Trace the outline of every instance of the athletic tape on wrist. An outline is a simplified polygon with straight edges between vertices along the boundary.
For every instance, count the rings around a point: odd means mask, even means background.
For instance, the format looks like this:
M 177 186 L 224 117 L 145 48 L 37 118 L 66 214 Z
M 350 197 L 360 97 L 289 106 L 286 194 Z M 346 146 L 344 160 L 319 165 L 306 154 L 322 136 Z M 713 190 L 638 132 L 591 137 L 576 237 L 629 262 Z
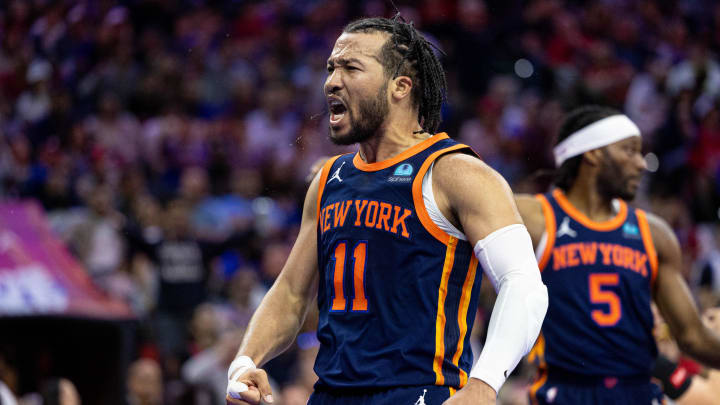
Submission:
M 228 380 L 233 380 L 233 379 L 249 370 L 257 368 L 255 364 L 251 358 L 247 356 L 239 356 L 233 360 L 229 367 L 228 372 Z

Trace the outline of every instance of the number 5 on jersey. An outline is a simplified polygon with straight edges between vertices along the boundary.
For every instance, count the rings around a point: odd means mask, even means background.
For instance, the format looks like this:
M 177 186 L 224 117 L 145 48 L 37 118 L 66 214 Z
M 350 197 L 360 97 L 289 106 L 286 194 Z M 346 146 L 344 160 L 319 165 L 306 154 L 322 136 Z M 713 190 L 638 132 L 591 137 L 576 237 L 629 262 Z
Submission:
M 602 304 L 607 305 L 608 313 L 598 309 L 592 310 L 591 315 L 592 319 L 600 326 L 606 327 L 616 325 L 622 316 L 622 311 L 620 299 L 613 291 L 602 289 L 606 286 L 610 287 L 619 285 L 619 276 L 615 273 L 595 273 L 589 275 L 589 287 L 590 301 L 594 304 Z
M 347 310 L 347 302 L 344 287 L 344 279 L 346 271 L 346 261 L 351 264 L 353 283 L 353 291 L 351 312 L 366 312 L 368 309 L 368 303 L 365 294 L 364 278 L 367 248 L 367 241 L 361 241 L 356 244 L 353 250 L 350 260 L 347 260 L 347 241 L 341 241 L 336 246 L 333 259 L 330 263 L 334 263 L 333 278 L 333 290 L 331 311 L 336 312 L 343 312 Z

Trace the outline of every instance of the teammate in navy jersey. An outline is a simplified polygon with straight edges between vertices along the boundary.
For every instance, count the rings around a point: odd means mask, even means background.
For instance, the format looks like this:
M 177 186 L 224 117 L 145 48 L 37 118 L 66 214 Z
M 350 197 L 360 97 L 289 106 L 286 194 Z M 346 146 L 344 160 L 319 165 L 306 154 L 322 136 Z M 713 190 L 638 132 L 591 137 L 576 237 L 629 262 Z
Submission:
M 625 116 L 615 110 L 596 106 L 588 106 L 572 111 L 562 125 L 554 151 L 558 171 L 554 190 L 544 195 L 516 197 L 518 207 L 533 239 L 543 280 L 548 288 L 550 303 L 541 334 L 529 358 L 540 366 L 538 378 L 529 391 L 533 404 L 642 404 L 661 403 L 662 395 L 657 387 L 650 383 L 650 374 L 657 351 L 652 333 L 651 299 L 655 301 L 683 351 L 713 367 L 720 367 L 720 338 L 703 326 L 681 273 L 681 252 L 673 231 L 661 218 L 629 206 L 625 201 L 633 200 L 646 165 L 641 153 L 642 143 L 639 129 Z
M 331 158 L 313 180 L 306 195 L 300 232 L 285 267 L 253 317 L 237 357 L 229 367 L 228 404 L 273 402 L 266 374 L 258 367 L 289 346 L 301 325 L 313 297 L 317 296 L 319 315 L 318 338 L 321 344 L 314 368 L 319 378 L 309 405 L 399 404 L 456 405 L 495 403 L 497 390 L 537 338 L 547 305 L 547 292 L 541 281 L 530 238 L 504 179 L 481 161 L 468 147 L 452 141 L 445 133 L 436 134 L 445 87 L 444 72 L 430 45 L 408 22 L 373 17 L 346 25 L 328 60 L 328 75 L 324 88 L 329 108 L 330 139 L 339 144 L 359 143 L 358 153 Z M 477 305 L 481 268 L 498 291 L 485 347 L 474 367 L 468 339 Z

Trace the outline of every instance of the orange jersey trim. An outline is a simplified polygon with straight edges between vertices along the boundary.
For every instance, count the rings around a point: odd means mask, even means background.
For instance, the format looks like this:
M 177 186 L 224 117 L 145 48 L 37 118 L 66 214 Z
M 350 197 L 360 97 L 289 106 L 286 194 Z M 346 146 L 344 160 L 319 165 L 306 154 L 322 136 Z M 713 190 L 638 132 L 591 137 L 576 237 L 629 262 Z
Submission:
M 445 344 L 444 340 L 445 336 L 446 317 L 444 309 L 450 275 L 455 261 L 455 252 L 458 239 L 454 237 L 450 236 L 448 241 L 447 246 L 441 281 L 438 293 L 438 306 L 436 319 L 435 354 L 433 364 L 433 370 L 436 376 L 436 385 L 444 385 L 445 379 L 441 369 L 444 361 L 445 349 Z
M 459 310 L 458 312 L 459 338 L 456 351 L 452 359 L 453 364 L 458 367 L 460 380 L 459 388 L 462 388 L 467 382 L 468 377 L 466 372 L 459 367 L 459 360 L 462 354 L 464 347 L 464 340 L 468 330 L 467 318 L 472 290 L 474 283 L 476 271 L 478 265 L 478 261 L 476 257 L 472 255 L 470 262 L 468 271 L 465 280 L 463 284 Z
M 549 202 L 545 196 L 539 193 L 536 197 L 541 204 L 544 218 L 545 218 L 546 236 L 546 241 L 543 253 L 538 264 L 540 271 L 542 272 L 550 259 L 556 236 L 556 231 L 557 227 L 554 212 Z
M 428 213 L 425 206 L 422 193 L 422 182 L 424 177 L 430 166 L 438 156 L 460 149 L 467 148 L 467 146 L 462 144 L 458 144 L 432 153 L 425 161 L 422 165 L 413 181 L 412 188 L 412 194 L 416 213 L 421 223 L 426 230 L 438 240 L 447 245 L 451 236 L 441 229 L 433 222 Z
M 538 405 L 537 396 L 537 392 L 546 382 L 548 377 L 547 374 L 547 367 L 544 356 L 545 354 L 545 340 L 544 336 L 541 332 L 528 356 L 528 362 L 538 364 L 538 374 L 536 380 L 530 387 L 529 394 L 532 405 Z
M 547 381 L 548 377 L 548 373 L 547 369 L 540 369 L 539 374 L 535 382 L 530 386 L 529 394 L 532 405 L 538 405 L 537 392 Z
M 544 334 L 540 333 L 533 347 L 528 355 L 528 359 L 527 359 L 529 363 L 535 363 L 541 368 L 545 368 L 546 366 L 544 355 L 545 355 L 545 341 Z
M 423 141 L 388 159 L 382 161 L 371 163 L 366 163 L 360 156 L 359 152 L 354 155 L 353 163 L 357 169 L 364 171 L 376 171 L 384 169 L 394 165 L 414 155 L 440 141 L 449 138 L 446 133 L 439 133 Z
M 638 223 L 645 248 L 648 255 L 651 268 L 651 286 L 655 286 L 654 285 L 658 270 L 658 259 L 657 252 L 655 248 L 646 214 L 643 210 L 637 209 L 635 211 L 638 219 Z
M 321 207 L 321 201 L 323 193 L 329 174 L 330 169 L 334 163 L 342 155 L 339 155 L 332 157 L 327 161 L 326 161 L 321 170 L 321 176 L 319 182 L 318 188 L 317 203 L 317 207 L 316 224 L 319 224 Z
M 624 201 L 620 200 L 620 210 L 616 216 L 608 221 L 598 222 L 592 220 L 572 205 L 563 192 L 559 189 L 555 189 L 552 193 L 553 196 L 564 211 L 575 220 L 591 230 L 600 231 L 611 231 L 616 229 L 623 224 L 626 219 L 628 210 L 627 205 Z

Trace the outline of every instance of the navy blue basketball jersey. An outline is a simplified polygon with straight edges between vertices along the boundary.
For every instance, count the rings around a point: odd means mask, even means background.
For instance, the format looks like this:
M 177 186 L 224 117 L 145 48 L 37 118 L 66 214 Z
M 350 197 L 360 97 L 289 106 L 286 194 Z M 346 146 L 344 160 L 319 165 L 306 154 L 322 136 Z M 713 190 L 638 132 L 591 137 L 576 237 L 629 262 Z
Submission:
M 468 242 L 449 235 L 432 222 L 425 208 L 422 195 L 422 180 L 433 161 L 443 154 L 454 152 L 472 153 L 469 148 L 450 139 L 442 132 L 387 160 L 368 165 L 356 153 L 339 156 L 327 162 L 321 173 L 318 200 L 318 260 L 320 276 L 318 298 L 319 316 L 318 337 L 321 344 L 315 365 L 320 387 L 349 388 L 437 385 L 459 388 L 463 386 L 472 363 L 469 335 L 475 316 L 481 278 L 472 246 Z
M 649 375 L 657 350 L 652 333 L 653 321 L 651 310 L 652 289 L 657 269 L 657 259 L 645 213 L 641 210 L 629 208 L 626 203 L 621 201 L 616 216 L 605 222 L 594 222 L 572 206 L 561 190 L 555 189 L 552 193 L 537 196 L 541 203 L 546 222 L 546 236 L 544 246 L 538 246 L 540 270 L 549 295 L 549 306 L 538 342 L 530 355 L 531 362 L 536 356 L 541 366 L 568 373 L 597 376 L 628 376 Z

